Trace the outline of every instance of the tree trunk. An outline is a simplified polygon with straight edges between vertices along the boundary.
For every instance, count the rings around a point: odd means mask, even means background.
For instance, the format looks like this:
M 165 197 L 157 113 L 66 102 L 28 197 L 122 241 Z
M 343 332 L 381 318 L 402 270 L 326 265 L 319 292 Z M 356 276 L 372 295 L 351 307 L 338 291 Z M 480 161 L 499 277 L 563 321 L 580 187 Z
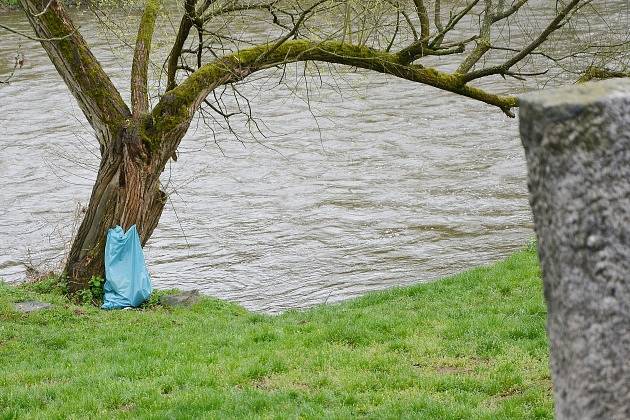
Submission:
M 134 111 L 133 116 L 117 90 L 91 51 L 59 0 L 19 0 L 36 35 L 42 39 L 41 44 L 77 101 L 95 132 L 101 148 L 101 164 L 86 213 L 73 241 L 64 270 L 69 280 L 70 293 L 86 288 L 91 276 L 104 276 L 104 253 L 107 230 L 117 225 L 126 229 L 136 224 L 143 246 L 157 225 L 166 200 L 166 194 L 159 189 L 159 176 L 166 162 L 163 154 L 156 150 L 153 157 L 150 149 L 141 139 L 143 115 L 147 114 L 146 87 L 146 67 L 151 43 L 144 37 L 139 39 L 139 52 L 134 59 L 134 73 L 132 91 L 142 96 Z M 155 7 L 147 18 L 147 25 L 152 26 L 155 20 Z M 163 133 L 153 133 L 159 138 Z M 181 137 L 172 143 L 177 144 Z
M 159 187 L 159 178 L 162 168 L 157 168 L 148 151 L 135 130 L 125 129 L 113 139 L 113 147 L 104 152 L 97 177 L 86 213 L 73 241 L 64 271 L 68 277 L 69 291 L 73 293 L 86 287 L 92 275 L 104 277 L 104 254 L 107 230 L 119 224 L 126 230 L 136 224 L 143 246 L 150 237 L 157 225 L 166 201 L 166 195 Z

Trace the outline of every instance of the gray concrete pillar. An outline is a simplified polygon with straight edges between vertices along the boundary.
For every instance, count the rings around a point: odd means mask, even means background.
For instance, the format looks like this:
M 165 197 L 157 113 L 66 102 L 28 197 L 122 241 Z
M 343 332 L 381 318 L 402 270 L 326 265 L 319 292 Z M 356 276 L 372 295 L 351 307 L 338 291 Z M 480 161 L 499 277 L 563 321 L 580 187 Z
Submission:
M 544 282 L 544 290 L 548 311 L 547 329 L 549 334 L 556 415 L 558 419 L 630 419 L 630 79 L 613 79 L 606 81 L 529 94 L 520 99 L 520 130 L 528 167 L 528 182 Z

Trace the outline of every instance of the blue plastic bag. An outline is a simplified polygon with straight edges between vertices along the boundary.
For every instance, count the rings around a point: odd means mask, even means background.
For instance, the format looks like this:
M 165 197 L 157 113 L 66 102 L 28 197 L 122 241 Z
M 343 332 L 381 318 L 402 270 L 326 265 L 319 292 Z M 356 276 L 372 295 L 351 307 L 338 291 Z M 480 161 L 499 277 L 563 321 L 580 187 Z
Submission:
M 135 224 L 125 233 L 121 225 L 108 230 L 105 252 L 105 277 L 103 309 L 114 309 L 139 306 L 149 297 L 152 291 L 151 279 L 147 270 L 139 236 Z

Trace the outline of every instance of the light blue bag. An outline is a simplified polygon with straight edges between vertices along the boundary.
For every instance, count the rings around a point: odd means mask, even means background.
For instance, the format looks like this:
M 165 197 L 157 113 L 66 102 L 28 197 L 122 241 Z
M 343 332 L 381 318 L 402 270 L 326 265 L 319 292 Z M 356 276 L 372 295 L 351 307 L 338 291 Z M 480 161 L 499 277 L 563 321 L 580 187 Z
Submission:
M 121 225 L 108 230 L 105 252 L 105 277 L 103 309 L 115 309 L 127 307 L 136 307 L 142 304 L 150 295 L 152 291 L 151 279 L 147 270 L 139 236 L 135 224 L 125 233 Z

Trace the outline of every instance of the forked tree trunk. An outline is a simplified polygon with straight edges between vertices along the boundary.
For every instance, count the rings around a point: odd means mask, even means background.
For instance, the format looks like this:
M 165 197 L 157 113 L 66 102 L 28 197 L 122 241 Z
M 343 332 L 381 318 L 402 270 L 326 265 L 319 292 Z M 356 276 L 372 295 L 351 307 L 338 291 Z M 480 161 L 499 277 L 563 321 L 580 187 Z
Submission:
M 70 293 L 86 288 L 91 276 L 104 276 L 104 254 L 107 230 L 120 224 L 125 230 L 136 224 L 143 246 L 147 242 L 157 225 L 166 201 L 166 194 L 159 189 L 159 176 L 162 168 L 155 167 L 145 146 L 135 133 L 124 130 L 113 142 L 114 147 L 104 153 L 88 207 L 83 220 L 77 232 L 70 250 L 64 271 L 68 277 Z
M 101 164 L 86 213 L 73 241 L 64 270 L 69 279 L 69 289 L 71 293 L 87 287 L 91 276 L 104 276 L 104 253 L 107 230 L 117 225 L 126 229 L 136 224 L 143 246 L 156 228 L 167 197 L 159 188 L 159 177 L 167 161 L 177 146 L 189 123 L 186 119 L 169 133 L 154 131 L 147 133 L 148 100 L 146 94 L 148 56 L 150 48 L 150 41 L 139 35 L 138 57 L 134 56 L 132 91 L 135 100 L 133 115 L 90 49 L 59 0 L 19 0 L 36 35 L 41 39 L 41 43 L 93 128 L 100 145 L 101 155 Z M 171 139 L 172 150 L 163 150 L 159 142 L 162 138 Z M 155 18 L 155 12 L 147 18 L 146 25 L 151 26 Z M 143 139 L 156 139 L 152 147 L 146 144 Z

